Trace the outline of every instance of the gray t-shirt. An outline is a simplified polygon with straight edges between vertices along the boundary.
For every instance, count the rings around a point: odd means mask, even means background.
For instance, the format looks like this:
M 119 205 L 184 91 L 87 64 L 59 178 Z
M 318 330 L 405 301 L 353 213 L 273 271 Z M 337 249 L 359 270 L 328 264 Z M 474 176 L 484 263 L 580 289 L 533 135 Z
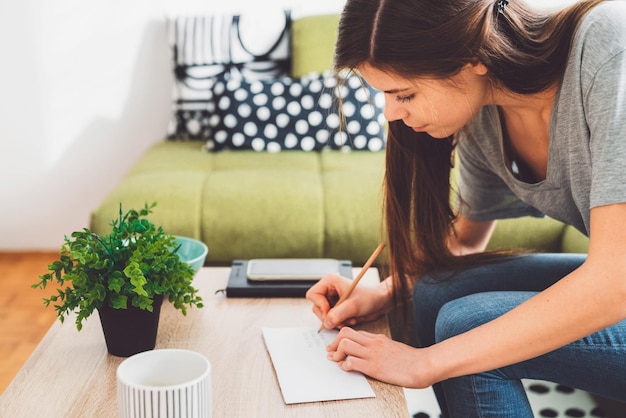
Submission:
M 626 1 L 612 1 L 599 4 L 586 14 L 576 32 L 563 80 L 557 94 L 551 114 L 547 176 L 544 181 L 531 184 L 518 180 L 507 166 L 499 114 L 496 106 L 485 106 L 460 135 L 458 149 L 460 162 L 459 193 L 466 205 L 460 205 L 459 210 L 466 217 L 478 221 L 525 216 L 548 216 L 574 226 L 588 236 L 590 208 L 615 203 L 626 202 Z

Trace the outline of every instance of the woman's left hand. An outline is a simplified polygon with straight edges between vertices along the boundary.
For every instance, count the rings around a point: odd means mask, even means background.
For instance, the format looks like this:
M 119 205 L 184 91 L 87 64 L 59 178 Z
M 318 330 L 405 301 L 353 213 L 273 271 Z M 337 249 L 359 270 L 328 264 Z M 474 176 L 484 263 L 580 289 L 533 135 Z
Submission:
M 432 369 L 428 363 L 426 349 L 418 349 L 393 340 L 383 335 L 355 330 L 349 327 L 343 327 L 336 338 L 327 348 L 329 359 L 338 362 L 339 367 L 346 371 L 357 371 L 378 380 L 403 387 L 418 388 L 424 388 L 429 386 L 433 383 L 428 376 L 432 374 Z

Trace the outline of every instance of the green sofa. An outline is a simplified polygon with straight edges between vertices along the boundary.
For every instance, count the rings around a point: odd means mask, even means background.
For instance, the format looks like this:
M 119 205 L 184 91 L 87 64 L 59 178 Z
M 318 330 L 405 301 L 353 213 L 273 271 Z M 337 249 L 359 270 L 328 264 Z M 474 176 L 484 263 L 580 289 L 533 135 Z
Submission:
M 159 202 L 150 218 L 171 234 L 193 237 L 204 241 L 209 247 L 207 265 L 228 265 L 234 259 L 289 257 L 327 257 L 352 260 L 355 265 L 362 265 L 385 235 L 382 220 L 382 183 L 384 171 L 384 152 L 324 150 L 320 152 L 286 151 L 275 153 L 235 150 L 208 152 L 203 149 L 203 141 L 164 141 L 154 146 L 140 159 L 123 180 L 92 213 L 91 228 L 98 233 L 105 232 L 110 221 L 117 216 L 120 201 L 125 208 L 140 208 L 146 203 Z M 575 230 L 551 219 L 523 218 L 499 222 L 489 248 L 521 248 L 544 251 L 587 252 L 587 238 Z M 297 77 L 314 71 L 321 72 L 331 67 L 338 15 L 307 16 L 292 22 L 292 76 Z

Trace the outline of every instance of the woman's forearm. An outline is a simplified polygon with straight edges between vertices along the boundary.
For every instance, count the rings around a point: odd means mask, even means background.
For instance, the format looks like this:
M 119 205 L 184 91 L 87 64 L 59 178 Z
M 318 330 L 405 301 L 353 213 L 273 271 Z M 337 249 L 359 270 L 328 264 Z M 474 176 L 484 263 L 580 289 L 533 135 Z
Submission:
M 623 286 L 617 283 L 625 276 L 601 279 L 594 275 L 594 269 L 583 266 L 544 291 L 538 294 L 502 316 L 475 329 L 443 341 L 428 348 L 429 363 L 432 367 L 434 382 L 457 376 L 483 372 L 529 359 L 551 351 L 622 320 L 625 316 Z

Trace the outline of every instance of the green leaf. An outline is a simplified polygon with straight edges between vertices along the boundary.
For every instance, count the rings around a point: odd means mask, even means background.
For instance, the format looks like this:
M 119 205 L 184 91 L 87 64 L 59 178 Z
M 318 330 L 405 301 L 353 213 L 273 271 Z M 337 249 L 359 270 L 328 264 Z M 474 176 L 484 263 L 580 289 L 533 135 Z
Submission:
M 134 286 L 133 288 L 133 292 L 141 296 L 149 296 L 143 286 L 147 283 L 147 281 L 141 270 L 137 262 L 131 262 L 124 270 L 124 274 L 130 279 L 130 283 Z
M 141 309 L 146 310 L 152 312 L 153 310 L 153 299 L 145 296 L 136 296 L 133 300 L 132 302 L 133 306 L 139 307 Z
M 115 277 L 111 279 L 110 278 L 108 285 L 108 289 L 117 293 L 120 293 L 125 283 L 124 279 L 120 277 Z
M 31 288 L 45 289 L 48 284 L 56 284 L 56 294 L 42 300 L 45 306 L 53 305 L 59 320 L 63 321 L 70 313 L 76 313 L 76 327 L 80 330 L 84 321 L 104 302 L 116 308 L 126 308 L 130 304 L 152 311 L 153 295 L 168 294 L 170 302 L 185 315 L 188 306 L 202 307 L 202 301 L 192 283 L 194 272 L 188 264 L 181 261 L 175 251 L 176 239 L 146 219 L 156 205 L 156 201 L 150 205 L 146 203 L 140 210 L 131 209 L 124 212 L 120 203 L 118 217 L 110 222 L 111 229 L 107 235 L 99 236 L 87 228 L 65 235 L 58 259 L 48 266 L 48 273 L 41 275 Z
M 127 305 L 128 297 L 124 295 L 111 295 L 110 300 L 111 306 L 116 309 L 126 309 Z

